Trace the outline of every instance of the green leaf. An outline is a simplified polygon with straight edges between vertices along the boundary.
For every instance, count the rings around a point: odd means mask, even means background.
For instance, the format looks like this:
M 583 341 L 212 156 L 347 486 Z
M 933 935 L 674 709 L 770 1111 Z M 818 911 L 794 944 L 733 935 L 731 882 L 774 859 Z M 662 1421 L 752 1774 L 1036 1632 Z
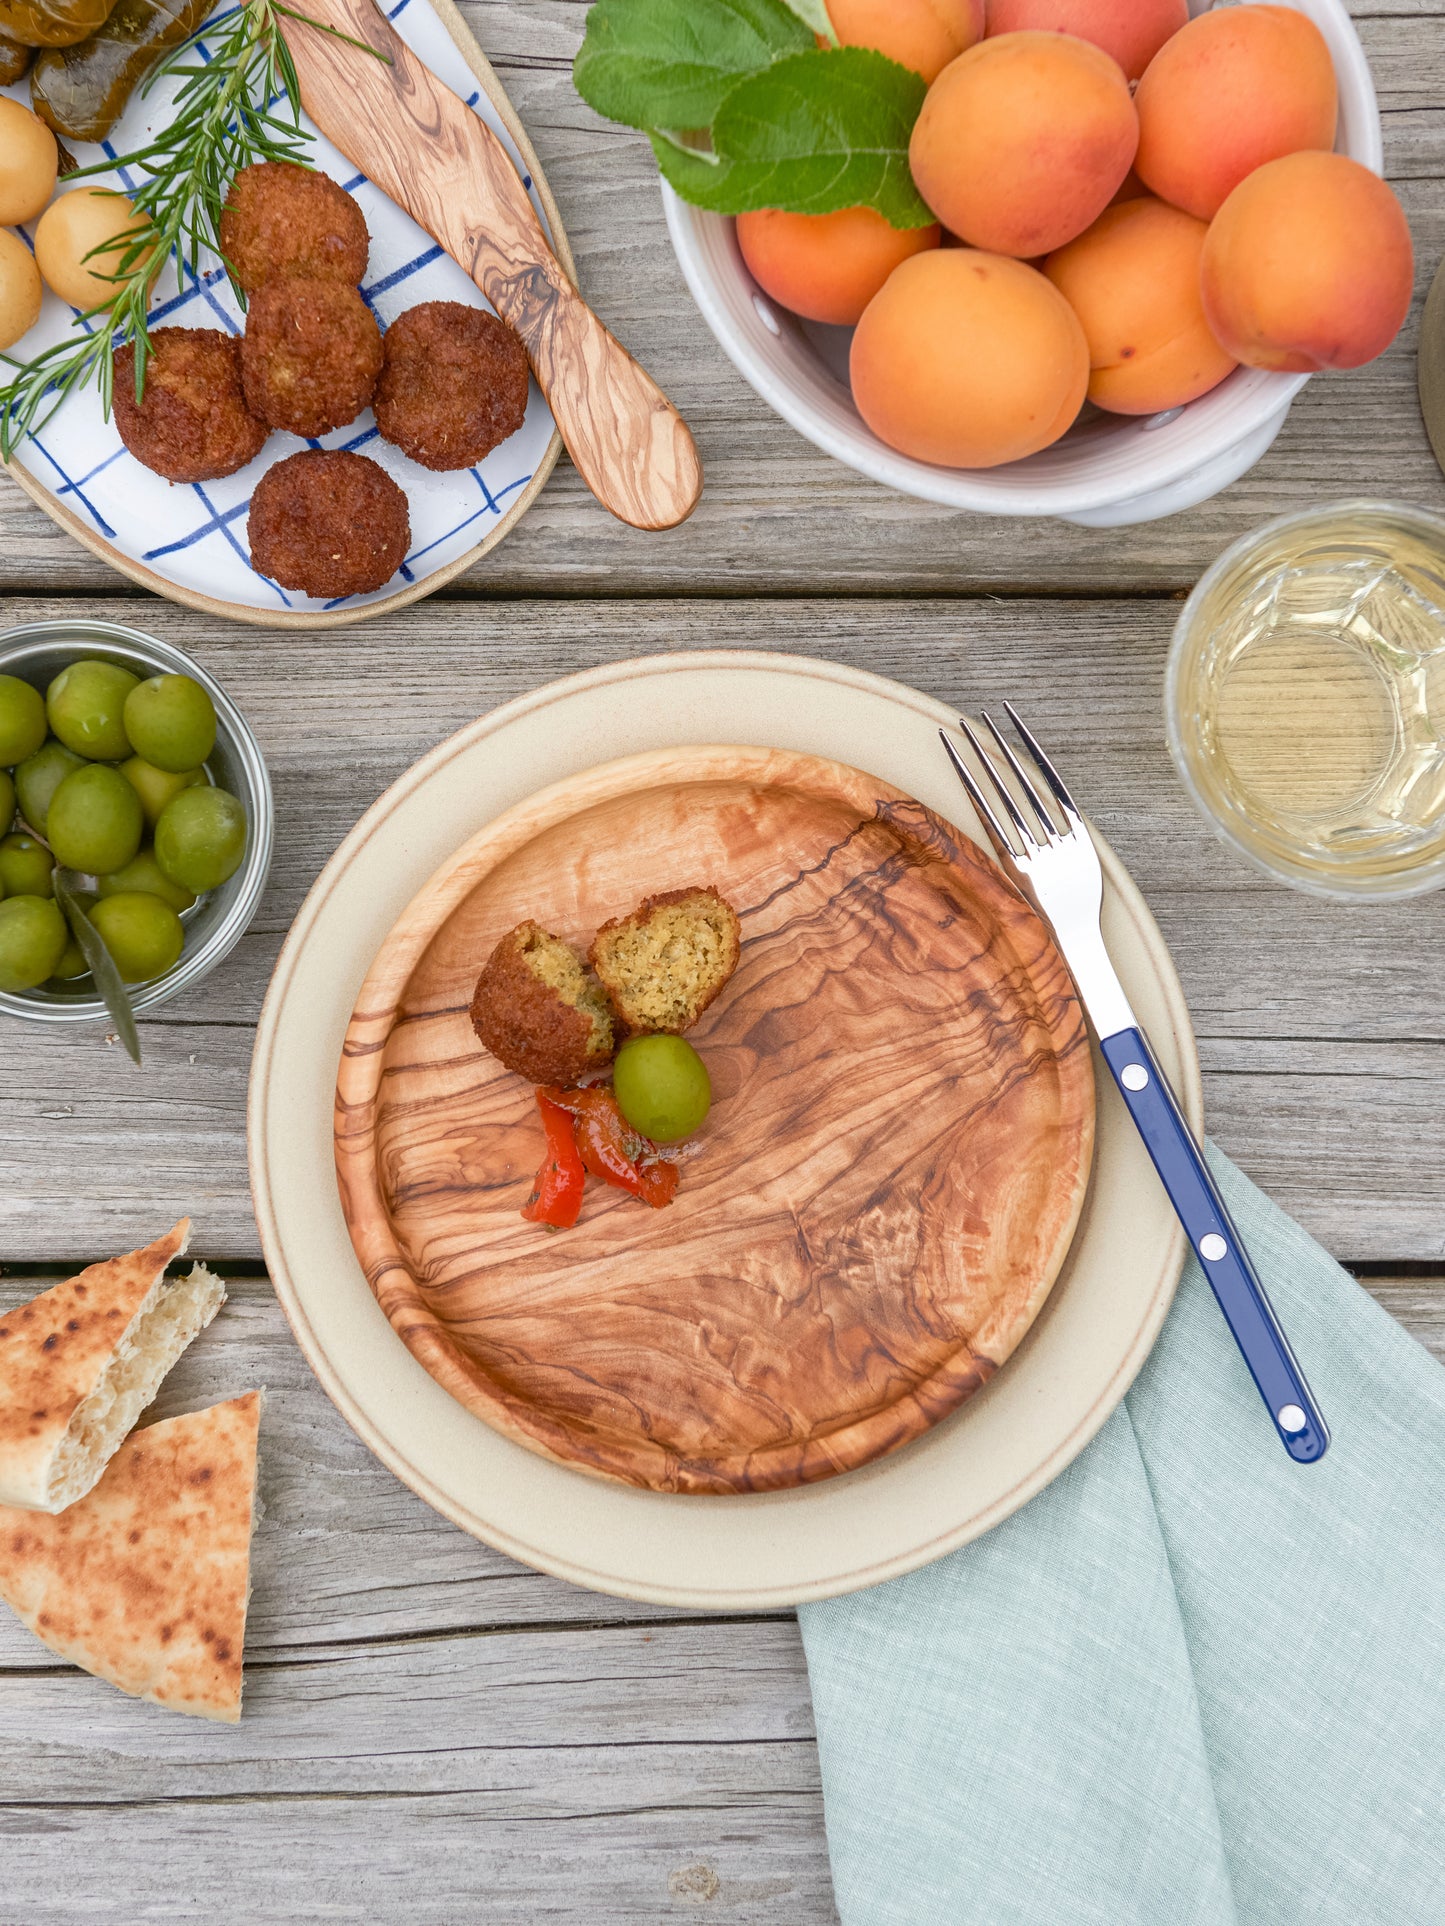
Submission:
M 873 206 L 897 228 L 923 227 L 935 218 L 915 188 L 908 164 L 908 142 L 927 90 L 921 76 L 872 50 L 849 47 L 798 54 L 738 83 L 727 95 L 712 125 L 713 153 L 700 153 L 655 130 L 651 140 L 665 178 L 682 198 L 719 213 L 732 214 L 766 208 L 819 214 L 859 205 Z
M 574 82 L 583 99 L 604 117 L 640 128 L 706 128 L 725 97 L 739 79 L 757 73 L 779 59 L 814 47 L 813 35 L 786 0 L 597 0 L 588 13 L 585 39 L 574 63 Z
M 833 47 L 839 44 L 837 34 L 828 12 L 826 0 L 787 0 L 790 9 L 811 28 Z
M 78 880 L 74 873 L 57 868 L 53 874 L 56 899 L 65 914 L 92 976 L 129 1056 L 138 1067 L 141 1063 L 141 1052 L 135 1018 L 126 988 L 113 959 L 74 892 Z

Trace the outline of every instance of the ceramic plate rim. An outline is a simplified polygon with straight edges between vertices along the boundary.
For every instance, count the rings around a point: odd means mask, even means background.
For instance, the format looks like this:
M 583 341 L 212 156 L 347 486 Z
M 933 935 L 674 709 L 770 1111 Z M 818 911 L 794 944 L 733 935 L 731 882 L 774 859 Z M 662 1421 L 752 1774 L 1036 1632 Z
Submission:
M 682 1571 L 706 1540 L 689 1519 L 712 1509 L 758 1513 L 750 1539 L 788 1538 L 766 1530 L 766 1512 L 777 1503 L 809 1504 L 868 1480 L 902 1476 L 923 1445 L 940 1437 L 1010 1378 L 1007 1371 L 923 1441 L 844 1477 L 787 1492 L 728 1498 L 626 1494 L 678 1511 L 668 1528 L 695 1547 L 669 1576 L 653 1571 L 654 1557 L 625 1531 L 606 1562 L 582 1560 L 560 1536 L 530 1535 L 487 1516 L 488 1494 L 459 1490 L 449 1468 L 414 1464 L 365 1404 L 382 1389 L 326 1348 L 316 1328 L 328 1287 L 362 1295 L 389 1338 L 385 1390 L 413 1418 L 422 1383 L 451 1405 L 390 1330 L 351 1251 L 331 1168 L 332 1078 L 318 1090 L 287 1090 L 277 1042 L 311 934 L 377 831 L 463 758 L 495 738 L 562 703 L 596 704 L 617 686 L 699 673 L 771 680 L 774 695 L 787 680 L 807 703 L 806 746 L 812 753 L 850 760 L 829 736 L 819 700 L 828 685 L 878 711 L 876 720 L 946 725 L 953 713 L 931 697 L 867 671 L 804 656 L 746 649 L 660 654 L 601 666 L 552 682 L 501 705 L 437 746 L 402 775 L 356 823 L 314 883 L 282 948 L 258 1025 L 248 1101 L 248 1144 L 257 1221 L 272 1283 L 305 1357 L 335 1405 L 374 1454 L 441 1515 L 508 1556 L 579 1585 L 644 1602 L 725 1611 L 769 1609 L 849 1592 L 917 1568 L 993 1528 L 1063 1471 L 1116 1409 L 1159 1333 L 1178 1284 L 1186 1248 L 1183 1234 L 1170 1215 L 1136 1290 L 1141 1312 L 1131 1336 L 1093 1390 L 1088 1408 L 1041 1449 L 1027 1471 L 963 1516 L 903 1547 L 870 1555 L 866 1545 L 841 1544 L 831 1570 L 789 1579 L 789 1547 L 767 1544 L 756 1554 L 765 1571 L 726 1582 L 693 1580 Z M 1164 940 L 1128 872 L 1101 839 L 1112 914 L 1121 918 L 1137 948 L 1136 982 L 1147 983 L 1165 1019 L 1152 1032 L 1196 1129 L 1202 1116 L 1200 1073 L 1187 1006 Z M 303 1168 L 320 1181 L 306 1221 L 283 1228 L 277 1214 L 271 1166 L 273 1104 L 288 1120 L 287 1166 L 295 1182 Z M 334 1285 L 294 1272 L 289 1256 L 323 1219 L 351 1272 Z M 494 1434 L 507 1453 L 569 1484 L 565 1502 L 585 1505 L 618 1488 L 540 1459 Z M 339 1038 L 371 957 L 367 954 L 352 984 L 329 955 L 327 989 Z M 547 738 L 555 769 L 523 794 L 569 772 L 558 730 Z M 666 746 L 672 738 L 653 720 L 642 746 Z M 715 731 L 745 742 L 751 737 L 710 715 Z M 455 849 L 478 824 L 455 830 Z M 1088 1204 L 1078 1244 L 1091 1234 Z M 470 1426 L 489 1428 L 457 1406 Z M 634 687 L 628 716 L 641 712 Z

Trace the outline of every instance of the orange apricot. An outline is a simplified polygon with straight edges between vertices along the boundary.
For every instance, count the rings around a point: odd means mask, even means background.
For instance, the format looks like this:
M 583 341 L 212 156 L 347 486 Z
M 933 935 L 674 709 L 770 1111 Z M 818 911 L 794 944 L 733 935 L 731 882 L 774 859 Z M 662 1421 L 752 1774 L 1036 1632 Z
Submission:
M 945 226 L 979 249 L 1026 258 L 1039 256 L 1067 243 L 1097 219 L 1129 171 L 1138 138 L 1137 119 L 1122 68 L 1101 50 L 1075 37 L 1046 32 L 1020 32 L 985 40 L 949 65 L 929 89 L 910 142 L 910 165 L 921 195 Z
M 984 37 L 984 0 L 826 0 L 828 15 L 841 45 L 870 47 L 919 73 L 931 83 L 943 67 Z
M 1201 219 L 1211 220 L 1231 191 L 1258 166 L 1293 152 L 1333 147 L 1337 114 L 1337 82 L 1331 57 L 1322 33 L 1306 15 L 1284 6 L 1252 5 L 1217 9 L 1197 17 L 1166 43 L 1145 72 L 1134 97 L 1141 127 L 1135 170 L 1154 193 Z
M 1087 388 L 1089 353 L 1082 329 L 1068 303 L 1041 274 L 1013 258 L 966 249 L 941 249 L 918 255 L 900 266 L 865 311 L 853 338 L 850 365 L 853 397 L 865 424 L 889 446 L 913 458 L 952 467 L 987 468 L 1032 454 L 1060 438 L 1078 415 Z
M 1211 224 L 1203 253 L 1201 282 L 1204 312 L 1220 343 L 1240 361 L 1252 367 L 1298 372 L 1357 367 L 1385 351 L 1406 319 L 1413 286 L 1413 251 L 1408 221 L 1392 190 L 1371 171 L 1345 156 L 1303 151 L 1268 163 L 1234 189 Z
M 1098 407 L 1121 414 L 1152 414 L 1187 403 L 1217 385 L 1237 364 L 1213 336 L 1204 314 L 1200 292 L 1200 262 L 1208 229 L 1204 223 L 1154 198 L 1145 198 L 1111 206 L 1082 236 L 1048 257 L 1043 271 L 1074 308 L 1088 342 L 1091 365 L 1088 396 Z
M 745 263 L 762 290 L 788 309 L 810 320 L 841 325 L 855 325 L 869 302 L 903 260 L 939 245 L 941 233 L 938 225 L 906 230 L 894 229 L 877 210 L 861 206 L 819 216 L 770 210 L 739 214 L 735 227 Z
M 988 0 L 987 29 L 990 36 L 1021 30 L 1047 30 L 1067 33 L 1091 42 L 1115 59 L 1130 80 L 1138 79 L 1165 41 L 1186 24 L 1188 17 L 1187 0 Z

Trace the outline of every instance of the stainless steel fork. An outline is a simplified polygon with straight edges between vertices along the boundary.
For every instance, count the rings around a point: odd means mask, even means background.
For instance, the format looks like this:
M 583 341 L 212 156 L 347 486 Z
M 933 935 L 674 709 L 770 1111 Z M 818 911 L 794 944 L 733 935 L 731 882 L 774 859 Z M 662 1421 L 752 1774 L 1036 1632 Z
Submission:
M 1049 924 L 1099 1039 L 1100 1048 L 1287 1451 L 1297 1462 L 1317 1462 L 1329 1447 L 1329 1433 L 1175 1095 L 1135 1016 L 1105 947 L 1100 924 L 1103 881 L 1099 858 L 1087 826 L 1058 773 L 1010 703 L 1004 703 L 1028 759 L 1022 759 L 985 711 L 982 721 L 1017 787 L 1016 796 L 966 718 L 958 723 L 977 760 L 973 769 L 946 731 L 939 736 L 1007 875 Z

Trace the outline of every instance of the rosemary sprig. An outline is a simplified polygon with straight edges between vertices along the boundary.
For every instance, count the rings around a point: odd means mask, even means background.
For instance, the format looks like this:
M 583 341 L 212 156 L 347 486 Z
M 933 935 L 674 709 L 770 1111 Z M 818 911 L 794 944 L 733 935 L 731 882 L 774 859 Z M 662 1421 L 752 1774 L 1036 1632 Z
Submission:
M 103 277 L 115 291 L 84 313 L 71 333 L 24 364 L 0 355 L 17 372 L 0 390 L 0 459 L 8 460 L 23 437 L 39 431 L 75 390 L 97 383 L 107 419 L 111 408 L 114 354 L 133 342 L 137 401 L 142 395 L 149 349 L 147 322 L 152 286 L 167 259 L 198 277 L 203 250 L 221 256 L 218 222 L 231 179 L 242 167 L 267 160 L 308 164 L 298 78 L 279 21 L 285 17 L 327 32 L 390 65 L 390 56 L 277 0 L 241 0 L 241 4 L 208 20 L 152 70 L 143 93 L 170 77 L 181 79 L 169 124 L 143 149 L 75 171 L 68 180 L 122 169 L 142 177 L 131 196 L 138 224 L 91 251 L 115 263 Z M 197 51 L 204 37 L 210 58 Z

